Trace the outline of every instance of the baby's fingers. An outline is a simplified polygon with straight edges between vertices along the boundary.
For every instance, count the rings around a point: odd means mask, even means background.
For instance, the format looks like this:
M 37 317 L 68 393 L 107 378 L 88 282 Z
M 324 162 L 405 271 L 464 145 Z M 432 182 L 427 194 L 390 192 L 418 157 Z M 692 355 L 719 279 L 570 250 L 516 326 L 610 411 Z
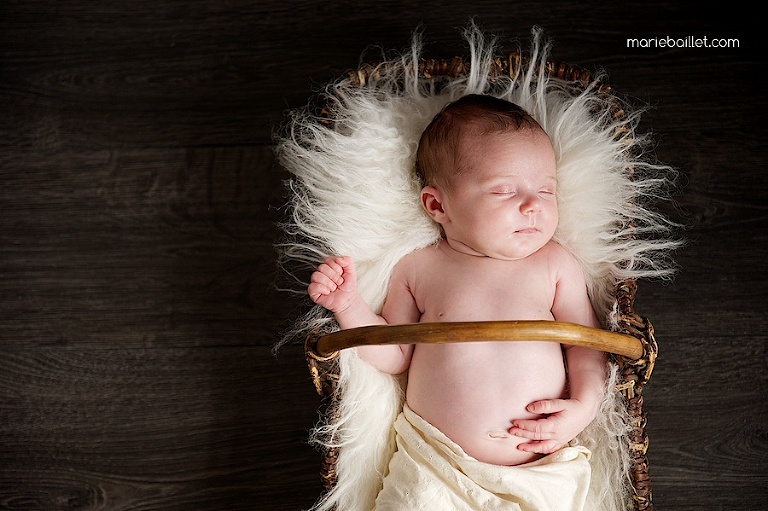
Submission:
M 334 263 L 329 264 L 323 262 L 313 274 L 311 280 L 313 282 L 327 284 L 333 289 L 343 284 L 344 280 L 341 267 Z
M 542 454 L 549 454 L 554 452 L 561 448 L 562 446 L 558 441 L 554 440 L 549 440 L 545 441 L 541 441 L 531 442 L 519 444 L 517 448 L 522 451 L 535 453 Z
M 513 427 L 509 429 L 509 433 L 515 436 L 536 441 L 551 440 L 554 436 L 554 425 L 546 419 L 519 419 L 513 421 Z
M 343 281 L 343 277 L 326 269 L 324 270 L 322 266 L 318 270 L 312 274 L 310 282 L 310 287 L 314 286 L 316 288 L 323 288 L 330 292 L 335 291 Z
M 325 297 L 336 291 L 343 282 L 342 276 L 334 272 L 326 265 L 322 265 L 311 275 L 310 283 L 307 290 L 310 297 L 315 303 L 319 303 Z
M 308 293 L 311 299 L 316 302 L 323 296 L 327 296 L 331 291 L 327 285 L 314 282 L 308 285 Z
M 343 273 L 343 268 L 339 261 L 343 261 L 343 258 L 333 257 L 327 257 L 318 269 L 323 268 L 339 274 Z
M 535 414 L 546 415 L 551 415 L 563 411 L 567 406 L 567 400 L 561 399 L 549 399 L 545 400 L 541 400 L 530 403 L 526 408 L 527 411 Z

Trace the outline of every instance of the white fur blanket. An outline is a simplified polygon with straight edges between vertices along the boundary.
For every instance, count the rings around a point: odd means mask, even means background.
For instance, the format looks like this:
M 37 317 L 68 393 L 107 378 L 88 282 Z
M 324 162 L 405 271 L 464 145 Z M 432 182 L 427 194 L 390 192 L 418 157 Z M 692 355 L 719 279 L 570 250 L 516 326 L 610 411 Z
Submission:
M 516 102 L 532 114 L 552 138 L 557 158 L 560 222 L 555 238 L 582 262 L 595 310 L 609 328 L 615 300 L 612 294 L 617 283 L 627 278 L 662 277 L 671 272 L 667 252 L 676 247 L 664 218 L 645 207 L 648 198 L 663 196 L 671 168 L 648 161 L 643 138 L 635 132 L 639 113 L 625 104 L 626 117 L 612 119 L 610 105 L 592 86 L 580 91 L 557 79 L 543 77 L 549 50 L 537 28 L 533 32 L 529 65 L 512 77 L 488 75 L 498 51 L 496 41 L 487 39 L 473 24 L 465 32 L 471 59 L 469 73 L 437 88 L 434 80 L 419 77 L 418 68 L 423 48 L 417 33 L 409 53 L 386 60 L 361 88 L 345 80 L 329 85 L 323 97 L 330 103 L 335 123 L 330 127 L 308 109 L 291 112 L 285 131 L 276 141 L 277 159 L 293 176 L 287 184 L 291 197 L 288 220 L 283 226 L 285 237 L 279 248 L 283 267 L 296 282 L 295 292 L 305 293 L 307 273 L 329 255 L 351 255 L 357 263 L 359 291 L 375 311 L 381 308 L 393 266 L 407 253 L 436 242 L 441 234 L 419 205 L 420 184 L 413 169 L 419 135 L 444 104 L 470 93 L 491 94 Z M 316 510 L 358 511 L 372 508 L 395 447 L 392 426 L 403 405 L 399 379 L 380 373 L 359 359 L 352 349 L 340 355 L 340 417 L 334 421 L 317 425 L 312 440 L 322 446 L 340 446 L 336 487 L 316 504 Z M 579 440 L 592 451 L 593 479 L 589 496 L 599 510 L 623 510 L 629 498 L 625 485 L 627 460 L 623 408 L 615 393 L 610 391 L 599 418 Z M 317 306 L 299 321 L 285 339 L 300 338 L 311 329 L 330 331 L 338 328 L 330 314 Z

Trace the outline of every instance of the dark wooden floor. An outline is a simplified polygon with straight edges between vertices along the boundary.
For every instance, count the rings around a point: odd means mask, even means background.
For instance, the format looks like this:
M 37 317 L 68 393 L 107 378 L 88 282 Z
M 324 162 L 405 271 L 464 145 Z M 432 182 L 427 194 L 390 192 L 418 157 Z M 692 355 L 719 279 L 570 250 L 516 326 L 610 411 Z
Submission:
M 316 87 L 352 67 L 370 44 L 399 49 L 408 45 L 411 30 L 423 22 L 430 54 L 448 56 L 463 52 L 458 30 L 473 15 L 490 31 L 525 39 L 531 26 L 540 23 L 555 40 L 554 57 L 588 67 L 605 66 L 615 89 L 652 106 L 642 125 L 654 133 L 658 157 L 680 169 L 682 187 L 671 215 L 686 226 L 687 247 L 678 253 L 680 272 L 674 284 L 642 283 L 636 308 L 654 321 L 662 353 L 647 392 L 651 470 L 657 510 L 720 509 L 753 511 L 768 508 L 768 335 L 765 331 L 768 280 L 766 102 L 760 35 L 742 28 L 756 13 L 729 6 L 734 23 L 722 14 L 661 2 L 605 2 L 407 1 L 354 2 L 173 0 L 121 2 L 113 0 L 56 2 L 0 1 L 0 510 L 298 510 L 310 506 L 319 493 L 317 454 L 305 443 L 318 404 L 297 347 L 287 347 L 275 358 L 270 347 L 303 304 L 274 290 L 276 222 L 281 216 L 283 172 L 273 164 L 271 133 L 287 108 L 301 106 Z M 630 49 L 626 37 L 739 37 L 740 48 Z

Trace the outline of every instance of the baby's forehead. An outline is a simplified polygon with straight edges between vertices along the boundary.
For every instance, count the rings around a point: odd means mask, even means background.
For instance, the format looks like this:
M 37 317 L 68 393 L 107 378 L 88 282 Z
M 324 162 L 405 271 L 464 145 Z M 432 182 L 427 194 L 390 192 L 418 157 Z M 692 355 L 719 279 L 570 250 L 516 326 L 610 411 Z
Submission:
M 482 119 L 478 118 L 463 124 L 455 133 L 455 138 L 459 141 L 471 141 L 478 138 L 483 138 L 496 135 L 500 136 L 522 134 L 522 135 L 529 134 L 534 136 L 541 135 L 551 140 L 546 131 L 532 118 L 530 123 L 524 123 L 516 126 L 509 124 L 503 127 L 491 122 L 487 122 Z
M 481 126 L 468 126 L 458 134 L 455 142 L 457 151 L 482 157 L 483 153 L 477 154 L 481 147 L 493 144 L 512 144 L 519 143 L 530 140 L 534 141 L 537 148 L 554 152 L 554 146 L 551 139 L 544 129 L 537 125 L 514 127 L 502 130 L 486 130 Z
M 476 170 L 487 167 L 490 162 L 502 157 L 507 163 L 501 164 L 506 169 L 509 162 L 510 171 L 515 167 L 514 161 L 534 159 L 536 163 L 535 167 L 548 177 L 556 181 L 557 173 L 557 165 L 555 152 L 550 137 L 540 128 L 524 128 L 486 134 L 477 131 L 464 137 L 455 147 L 456 154 L 454 172 L 460 174 L 470 170 Z

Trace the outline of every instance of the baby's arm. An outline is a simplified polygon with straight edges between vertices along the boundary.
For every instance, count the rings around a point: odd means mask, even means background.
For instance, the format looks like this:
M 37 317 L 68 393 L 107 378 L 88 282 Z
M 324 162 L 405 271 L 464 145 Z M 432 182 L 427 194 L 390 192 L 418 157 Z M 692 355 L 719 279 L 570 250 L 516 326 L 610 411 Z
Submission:
M 310 298 L 316 303 L 333 312 L 341 329 L 346 329 L 388 323 L 384 316 L 377 315 L 362 298 L 357 291 L 355 267 L 350 257 L 328 257 L 312 275 L 308 291 Z M 357 354 L 380 371 L 392 374 L 400 374 L 408 368 L 413 347 L 412 345 L 373 345 L 356 347 Z M 386 315 L 388 305 L 391 310 L 395 302 L 389 294 L 383 311 Z
M 604 397 L 606 376 L 606 355 L 602 352 L 579 346 L 564 346 L 568 375 L 569 392 L 568 399 L 557 399 L 536 401 L 528 405 L 527 410 L 533 413 L 546 415 L 544 419 L 514 420 L 510 433 L 532 440 L 519 446 L 521 450 L 540 453 L 551 453 L 566 444 L 581 432 L 595 418 Z M 599 322 L 592 308 L 586 289 L 586 284 L 581 269 L 576 261 L 560 247 L 557 248 L 563 252 L 558 256 L 559 268 L 556 292 L 552 310 L 555 320 L 600 328 Z
M 541 419 L 515 419 L 509 433 L 531 440 L 518 446 L 520 450 L 545 454 L 553 452 L 567 444 L 590 424 L 596 415 L 604 395 L 606 373 L 604 353 L 579 346 L 565 346 L 568 367 L 569 399 L 554 399 L 535 401 L 526 407 L 527 411 L 546 416 Z

